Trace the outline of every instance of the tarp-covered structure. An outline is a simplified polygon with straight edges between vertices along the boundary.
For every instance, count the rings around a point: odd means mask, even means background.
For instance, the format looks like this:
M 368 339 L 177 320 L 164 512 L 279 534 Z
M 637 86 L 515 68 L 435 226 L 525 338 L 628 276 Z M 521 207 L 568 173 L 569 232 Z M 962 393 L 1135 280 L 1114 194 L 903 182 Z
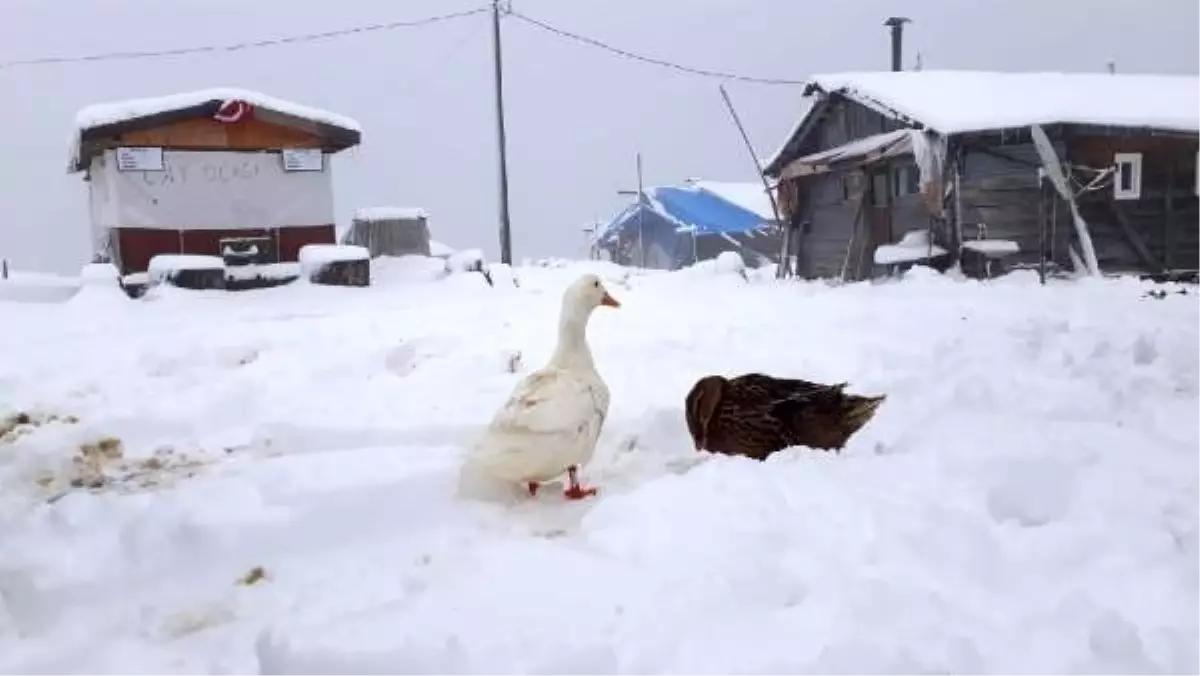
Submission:
M 596 245 L 607 252 L 613 261 L 621 264 L 660 269 L 675 269 L 713 258 L 726 250 L 740 253 L 748 266 L 755 267 L 778 260 L 781 244 L 781 236 L 770 201 L 761 184 L 716 182 L 691 180 L 680 186 L 660 186 L 645 189 L 639 200 L 624 209 L 597 234 Z

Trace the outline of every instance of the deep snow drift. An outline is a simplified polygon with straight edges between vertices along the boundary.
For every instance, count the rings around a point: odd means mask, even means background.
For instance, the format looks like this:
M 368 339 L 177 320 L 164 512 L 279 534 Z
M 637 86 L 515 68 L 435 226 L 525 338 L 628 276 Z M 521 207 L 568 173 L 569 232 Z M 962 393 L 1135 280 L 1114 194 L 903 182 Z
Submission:
M 0 419 L 22 410 L 30 418 L 0 439 L 0 672 L 412 672 L 571 673 L 606 672 L 1195 672 L 1199 669 L 1197 500 L 1200 307 L 1194 287 L 1156 299 L 1133 280 L 1087 280 L 1042 286 L 1022 274 L 981 284 L 916 271 L 900 282 L 833 287 L 700 270 L 645 274 L 597 263 L 514 269 L 520 286 L 465 273 L 434 281 L 442 267 L 401 260 L 380 265 L 366 290 L 294 285 L 242 294 L 155 289 L 138 302 L 93 283 L 63 303 L 0 303 Z M 452 496 L 458 457 L 521 375 L 550 356 L 562 289 L 584 269 L 599 271 L 623 308 L 596 310 L 589 333 L 596 362 L 614 397 L 597 459 L 582 475 L 602 490 L 597 500 L 568 504 L 552 489 L 517 507 L 460 503 Z M 853 391 L 890 395 L 876 417 L 840 456 L 794 448 L 762 463 L 695 453 L 683 424 L 682 399 L 698 376 L 753 371 L 850 383 Z

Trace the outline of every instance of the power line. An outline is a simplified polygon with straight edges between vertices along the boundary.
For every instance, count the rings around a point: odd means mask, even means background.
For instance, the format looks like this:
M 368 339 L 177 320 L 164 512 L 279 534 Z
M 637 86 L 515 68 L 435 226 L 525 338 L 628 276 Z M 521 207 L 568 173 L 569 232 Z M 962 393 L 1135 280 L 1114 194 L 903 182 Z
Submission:
M 397 21 L 363 25 L 343 29 L 220 45 L 206 45 L 159 50 L 112 52 L 75 56 L 53 56 L 0 62 L 0 69 L 31 66 L 167 57 L 192 54 L 229 52 L 311 42 L 373 32 L 428 25 L 467 17 L 491 11 L 490 4 L 472 9 L 413 20 Z M 780 78 L 764 78 L 693 67 L 628 51 L 595 39 L 559 28 L 516 11 L 510 7 L 503 11 L 504 16 L 512 16 L 530 25 L 563 38 L 586 44 L 623 57 L 694 75 L 761 84 L 799 86 L 805 81 Z
M 509 15 L 540 29 L 562 37 L 590 45 L 624 57 L 696 75 L 763 84 L 780 85 L 804 85 L 805 81 L 774 78 L 762 78 L 686 66 L 665 60 L 634 53 L 585 36 L 570 32 L 553 26 L 525 15 L 515 10 L 509 10 Z
M 0 69 L 28 66 L 164 57 L 200 53 L 230 52 L 250 49 L 302 43 L 378 31 L 386 31 L 401 28 L 421 26 L 462 18 L 490 11 L 490 5 L 473 9 L 412 20 L 371 24 L 336 30 L 221 45 L 209 45 L 146 51 L 113 52 L 79 56 L 57 56 L 0 62 Z

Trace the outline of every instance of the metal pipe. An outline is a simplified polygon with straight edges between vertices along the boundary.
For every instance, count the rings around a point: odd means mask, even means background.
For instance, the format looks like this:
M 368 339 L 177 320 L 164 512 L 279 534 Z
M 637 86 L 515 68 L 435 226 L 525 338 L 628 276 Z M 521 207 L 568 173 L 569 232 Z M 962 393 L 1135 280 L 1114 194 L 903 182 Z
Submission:
M 899 71 L 903 70 L 902 61 L 902 38 L 903 24 L 911 22 L 910 18 L 893 16 L 888 18 L 883 25 L 890 27 L 891 41 L 891 71 Z

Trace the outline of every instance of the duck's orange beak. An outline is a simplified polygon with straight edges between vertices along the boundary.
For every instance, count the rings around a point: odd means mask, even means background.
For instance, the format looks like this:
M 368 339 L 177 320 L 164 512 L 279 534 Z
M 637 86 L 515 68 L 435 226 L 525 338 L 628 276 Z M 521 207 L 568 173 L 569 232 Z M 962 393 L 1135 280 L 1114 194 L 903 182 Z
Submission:
M 606 291 L 601 301 L 601 305 L 607 306 L 615 308 L 620 308 L 620 303 L 610 295 Z

